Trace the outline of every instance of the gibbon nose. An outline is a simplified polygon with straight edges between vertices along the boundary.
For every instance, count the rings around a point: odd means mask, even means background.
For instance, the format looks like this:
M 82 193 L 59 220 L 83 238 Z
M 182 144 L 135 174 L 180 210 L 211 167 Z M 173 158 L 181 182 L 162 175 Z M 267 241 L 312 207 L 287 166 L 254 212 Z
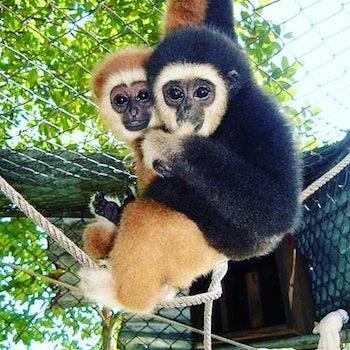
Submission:
M 131 106 L 129 110 L 129 115 L 130 115 L 132 119 L 136 119 L 137 115 L 138 117 L 138 112 L 139 112 L 137 107 L 135 107 Z
M 192 111 L 192 106 L 188 104 L 189 105 L 185 105 L 179 112 L 178 119 L 177 117 L 177 122 L 180 126 L 184 122 L 192 119 L 193 112 Z

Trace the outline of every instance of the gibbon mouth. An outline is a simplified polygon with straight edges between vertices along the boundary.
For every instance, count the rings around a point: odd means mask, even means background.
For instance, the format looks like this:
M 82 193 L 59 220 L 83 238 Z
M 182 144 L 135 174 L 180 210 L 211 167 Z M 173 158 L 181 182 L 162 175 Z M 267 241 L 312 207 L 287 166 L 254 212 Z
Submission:
M 130 131 L 139 131 L 144 129 L 147 128 L 147 127 L 149 123 L 149 119 L 144 119 L 146 120 L 136 121 L 131 121 L 125 124 L 126 129 Z

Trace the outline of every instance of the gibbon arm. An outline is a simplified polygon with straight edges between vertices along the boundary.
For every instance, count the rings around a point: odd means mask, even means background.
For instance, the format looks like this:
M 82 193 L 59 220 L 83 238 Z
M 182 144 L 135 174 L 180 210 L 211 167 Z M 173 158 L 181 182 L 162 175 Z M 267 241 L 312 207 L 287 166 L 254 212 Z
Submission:
M 237 38 L 236 33 L 234 30 L 234 21 L 233 8 L 233 4 L 232 0 L 207 0 L 207 9 L 204 24 L 210 27 L 214 27 L 214 28 L 219 30 L 231 37 L 233 41 L 237 42 Z
M 213 138 L 190 136 L 184 141 L 182 155 L 173 159 L 170 165 L 174 181 L 178 178 L 182 182 L 186 184 L 187 190 L 182 189 L 182 193 L 186 191 L 216 210 L 225 219 L 240 227 L 246 227 L 253 231 L 269 235 L 289 229 L 293 226 L 298 208 L 298 196 L 300 191 L 299 166 L 295 152 L 291 133 L 285 121 L 273 107 L 262 110 L 259 100 L 259 94 L 255 94 L 246 99 L 245 109 L 242 115 L 238 111 L 232 111 L 234 127 L 226 124 L 220 125 L 221 130 L 231 130 L 227 137 L 230 141 L 229 146 Z M 168 192 L 166 180 L 152 183 L 147 192 L 151 197 L 176 208 L 175 201 L 181 202 L 175 195 Z M 227 124 L 232 122 L 227 118 Z M 255 100 L 250 103 L 249 99 Z
M 207 5 L 207 0 L 169 0 L 168 2 L 166 11 L 163 20 L 163 35 L 169 34 L 169 33 L 185 26 L 197 26 L 203 24 L 206 15 Z

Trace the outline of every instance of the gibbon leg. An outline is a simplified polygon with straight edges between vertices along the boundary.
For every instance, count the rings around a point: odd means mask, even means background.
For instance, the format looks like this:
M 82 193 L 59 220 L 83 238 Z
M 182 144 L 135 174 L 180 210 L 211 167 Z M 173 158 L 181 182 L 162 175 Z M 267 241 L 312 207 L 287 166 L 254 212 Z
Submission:
M 83 250 L 92 258 L 96 260 L 106 258 L 109 254 L 113 246 L 117 228 L 117 226 L 110 222 L 106 220 L 102 219 L 98 219 L 98 220 L 86 226 L 83 232 Z
M 159 203 L 148 199 L 140 199 L 128 205 L 124 211 L 113 249 L 110 254 L 110 270 L 113 283 L 113 295 L 118 305 L 125 309 L 140 312 L 147 312 L 152 310 L 164 293 L 164 289 L 168 286 L 179 288 L 188 288 L 194 279 L 209 272 L 217 264 L 224 259 L 224 256 L 208 245 L 197 225 L 182 214 L 171 210 Z

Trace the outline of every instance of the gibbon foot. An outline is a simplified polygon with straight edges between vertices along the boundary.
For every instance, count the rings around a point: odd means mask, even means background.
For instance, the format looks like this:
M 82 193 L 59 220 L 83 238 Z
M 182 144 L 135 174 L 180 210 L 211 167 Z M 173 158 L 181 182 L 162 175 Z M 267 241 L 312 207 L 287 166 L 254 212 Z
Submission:
M 80 284 L 84 297 L 94 302 L 103 304 L 103 306 L 115 309 L 121 310 L 121 308 L 118 304 L 116 299 L 114 296 L 114 289 L 113 280 L 111 272 L 107 269 L 101 268 L 82 268 L 79 272 Z

